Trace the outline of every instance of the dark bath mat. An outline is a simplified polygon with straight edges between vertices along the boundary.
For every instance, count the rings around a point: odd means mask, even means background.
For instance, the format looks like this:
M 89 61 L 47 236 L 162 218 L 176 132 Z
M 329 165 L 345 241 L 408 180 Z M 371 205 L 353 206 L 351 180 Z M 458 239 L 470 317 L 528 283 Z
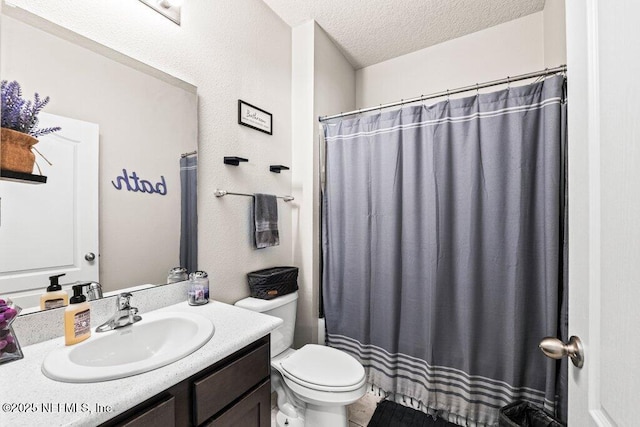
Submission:
M 441 419 L 434 420 L 431 416 L 415 409 L 409 408 L 388 400 L 383 400 L 378 404 L 374 413 L 367 427 L 458 427 L 458 426 Z

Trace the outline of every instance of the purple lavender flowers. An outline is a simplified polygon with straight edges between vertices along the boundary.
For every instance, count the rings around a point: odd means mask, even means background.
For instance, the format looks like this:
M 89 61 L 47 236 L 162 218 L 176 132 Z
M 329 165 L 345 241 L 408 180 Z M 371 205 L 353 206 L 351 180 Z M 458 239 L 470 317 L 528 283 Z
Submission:
M 22 98 L 22 93 L 20 85 L 17 81 L 8 82 L 4 80 L 0 82 L 1 102 L 1 127 L 28 134 L 35 138 L 44 135 L 61 130 L 61 127 L 54 127 L 38 129 L 38 114 L 48 103 L 50 99 L 48 96 L 42 100 L 37 92 L 35 93 L 33 103 L 31 100 L 27 101 Z

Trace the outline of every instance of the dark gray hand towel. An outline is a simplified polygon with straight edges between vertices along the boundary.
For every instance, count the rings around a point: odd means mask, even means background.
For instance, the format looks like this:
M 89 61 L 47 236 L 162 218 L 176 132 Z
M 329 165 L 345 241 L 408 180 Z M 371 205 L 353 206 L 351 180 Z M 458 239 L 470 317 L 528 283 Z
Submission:
M 279 244 L 278 219 L 277 199 L 275 195 L 261 194 L 254 194 L 254 212 L 255 234 L 255 244 L 257 249 L 280 245 Z

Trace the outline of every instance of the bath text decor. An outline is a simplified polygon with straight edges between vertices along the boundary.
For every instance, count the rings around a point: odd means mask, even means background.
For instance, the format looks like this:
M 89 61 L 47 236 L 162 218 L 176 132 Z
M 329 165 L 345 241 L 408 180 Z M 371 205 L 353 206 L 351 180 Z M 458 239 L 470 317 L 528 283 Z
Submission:
M 259 108 L 238 99 L 238 123 L 256 130 L 272 135 L 272 114 L 269 113 Z
M 150 181 L 142 179 L 137 175 L 135 171 L 129 175 L 126 169 L 122 168 L 122 175 L 116 177 L 116 181 L 111 181 L 112 185 L 118 190 L 126 189 L 126 191 L 147 193 L 151 194 L 156 193 L 163 196 L 167 194 L 167 185 L 164 176 L 160 175 L 160 181 L 154 185 Z

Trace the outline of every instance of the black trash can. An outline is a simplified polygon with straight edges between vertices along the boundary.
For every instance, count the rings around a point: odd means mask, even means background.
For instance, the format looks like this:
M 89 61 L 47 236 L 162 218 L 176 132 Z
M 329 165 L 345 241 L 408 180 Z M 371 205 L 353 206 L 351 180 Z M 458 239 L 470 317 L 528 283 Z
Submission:
M 523 401 L 517 401 L 500 409 L 499 414 L 499 427 L 565 427 L 565 425 L 553 417 L 547 414 L 543 409 Z

